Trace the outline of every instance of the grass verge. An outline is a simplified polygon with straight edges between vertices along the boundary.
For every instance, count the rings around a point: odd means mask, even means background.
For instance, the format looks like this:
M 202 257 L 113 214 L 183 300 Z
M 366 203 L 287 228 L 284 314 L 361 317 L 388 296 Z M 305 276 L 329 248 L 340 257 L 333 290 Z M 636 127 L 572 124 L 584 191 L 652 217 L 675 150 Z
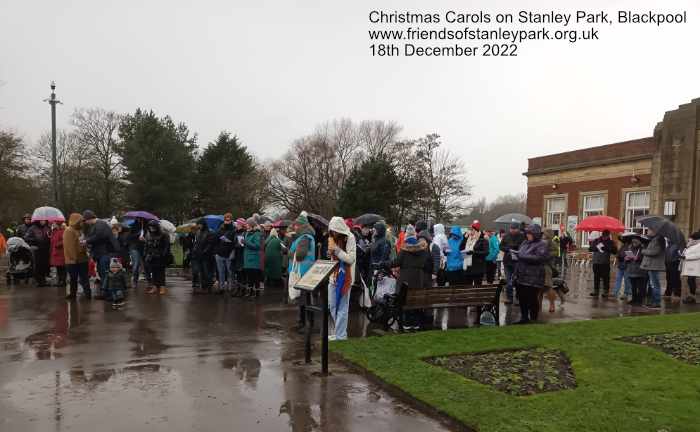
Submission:
M 700 313 L 643 317 L 634 317 L 555 324 L 438 331 L 336 342 L 331 344 L 331 349 L 340 356 L 442 413 L 480 432 L 529 431 L 700 431 L 700 367 L 682 362 L 659 350 L 622 341 L 618 338 L 640 335 L 700 330 Z M 424 358 L 454 354 L 534 347 L 563 351 L 571 361 L 577 383 L 576 389 L 525 396 L 514 396 L 499 392 L 441 367 L 428 364 Z

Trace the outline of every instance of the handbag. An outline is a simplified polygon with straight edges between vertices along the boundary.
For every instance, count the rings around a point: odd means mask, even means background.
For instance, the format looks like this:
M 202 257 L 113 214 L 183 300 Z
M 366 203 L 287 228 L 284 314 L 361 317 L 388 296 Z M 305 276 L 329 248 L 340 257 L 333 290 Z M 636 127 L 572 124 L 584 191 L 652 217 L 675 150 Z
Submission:
M 301 296 L 301 291 L 294 288 L 296 284 L 301 278 L 299 264 L 296 259 L 296 256 L 294 256 L 291 270 L 288 277 L 288 291 L 289 299 L 293 301 Z

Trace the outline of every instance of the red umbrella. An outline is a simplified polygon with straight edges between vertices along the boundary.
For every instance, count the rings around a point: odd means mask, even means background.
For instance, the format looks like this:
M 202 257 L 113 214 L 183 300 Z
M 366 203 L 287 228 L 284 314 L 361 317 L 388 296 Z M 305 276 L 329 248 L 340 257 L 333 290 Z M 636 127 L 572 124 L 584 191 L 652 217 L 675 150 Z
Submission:
M 591 216 L 584 219 L 576 226 L 576 231 L 580 231 L 589 232 L 596 231 L 625 232 L 625 225 L 618 219 L 608 216 L 601 215 L 599 216 Z

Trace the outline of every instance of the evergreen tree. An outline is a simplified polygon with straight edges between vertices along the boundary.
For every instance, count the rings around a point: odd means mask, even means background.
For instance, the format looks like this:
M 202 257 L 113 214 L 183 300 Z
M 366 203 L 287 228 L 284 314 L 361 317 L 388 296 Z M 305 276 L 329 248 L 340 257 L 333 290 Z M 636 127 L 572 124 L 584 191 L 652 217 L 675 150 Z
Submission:
M 127 190 L 127 199 L 133 209 L 152 211 L 162 217 L 177 221 L 182 220 L 189 214 L 194 190 L 196 135 L 190 136 L 190 131 L 184 123 L 176 124 L 168 115 L 159 119 L 153 111 L 144 111 L 138 108 L 135 113 L 124 118 L 119 128 L 120 145 L 118 149 L 126 171 L 126 178 L 129 183 Z
M 253 157 L 235 135 L 222 131 L 216 140 L 205 149 L 200 158 L 197 165 L 197 197 L 200 204 L 207 212 L 220 214 L 229 211 L 238 216 L 246 216 L 260 211 L 257 205 L 257 201 L 253 195 L 260 192 L 255 186 L 259 173 Z

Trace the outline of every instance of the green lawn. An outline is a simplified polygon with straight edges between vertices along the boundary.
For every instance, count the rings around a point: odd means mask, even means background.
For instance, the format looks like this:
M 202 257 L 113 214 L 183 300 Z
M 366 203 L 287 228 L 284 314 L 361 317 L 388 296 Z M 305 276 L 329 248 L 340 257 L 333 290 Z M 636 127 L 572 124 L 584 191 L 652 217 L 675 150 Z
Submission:
M 349 361 L 369 371 L 378 377 L 470 427 L 483 432 L 524 431 L 700 431 L 700 366 L 684 363 L 658 350 L 615 340 L 622 336 L 700 329 L 700 313 L 585 321 L 559 324 L 498 327 L 429 332 L 332 342 L 331 349 Z M 497 391 L 445 369 L 427 364 L 423 358 L 439 355 L 529 347 L 535 346 L 563 350 L 571 361 L 576 377 L 578 388 L 529 396 L 511 396 Z

